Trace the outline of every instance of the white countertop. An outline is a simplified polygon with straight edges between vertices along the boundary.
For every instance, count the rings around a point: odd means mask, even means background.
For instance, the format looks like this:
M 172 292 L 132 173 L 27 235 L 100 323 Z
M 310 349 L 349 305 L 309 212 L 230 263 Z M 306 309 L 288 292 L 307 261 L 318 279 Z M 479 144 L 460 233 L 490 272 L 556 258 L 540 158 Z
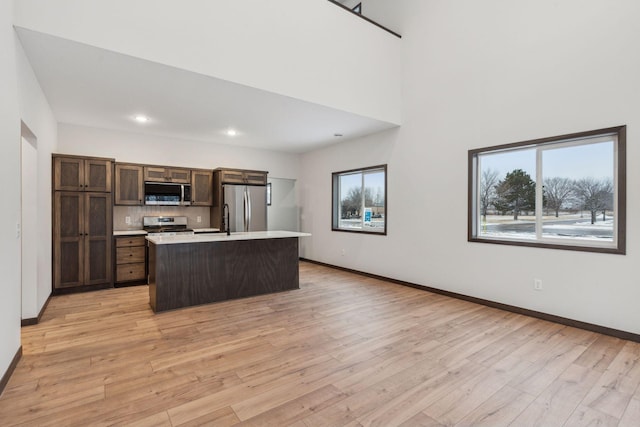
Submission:
M 163 244 L 174 244 L 193 243 L 212 242 L 231 241 L 246 240 L 269 239 L 300 237 L 308 237 L 312 234 L 299 232 L 283 231 L 262 231 L 260 232 L 239 232 L 233 233 L 228 237 L 226 233 L 206 234 L 183 235 L 169 236 L 147 236 L 146 239 L 151 242 L 158 245 Z
M 195 228 L 193 229 L 194 233 L 215 233 L 221 231 L 217 228 Z
M 122 236 L 143 235 L 148 235 L 147 231 L 139 229 L 134 229 L 132 230 L 119 230 L 113 231 L 113 236 Z M 194 233 L 216 233 L 220 231 L 218 228 L 197 228 L 193 229 Z
M 113 234 L 115 236 L 139 235 L 147 235 L 147 231 L 138 229 L 136 230 L 122 230 L 114 231 Z

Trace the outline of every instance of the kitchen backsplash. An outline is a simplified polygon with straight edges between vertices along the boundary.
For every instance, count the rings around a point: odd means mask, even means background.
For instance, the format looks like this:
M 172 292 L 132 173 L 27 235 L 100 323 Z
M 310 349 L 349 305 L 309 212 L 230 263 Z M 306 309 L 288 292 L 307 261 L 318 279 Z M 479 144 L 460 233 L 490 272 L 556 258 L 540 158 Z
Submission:
M 192 207 L 152 206 L 114 206 L 113 211 L 113 230 L 116 231 L 142 229 L 143 216 L 186 216 L 188 220 L 188 228 L 210 228 L 210 207 Z M 126 218 L 130 217 L 131 223 L 127 225 Z M 198 217 L 200 217 L 201 222 L 198 222 Z

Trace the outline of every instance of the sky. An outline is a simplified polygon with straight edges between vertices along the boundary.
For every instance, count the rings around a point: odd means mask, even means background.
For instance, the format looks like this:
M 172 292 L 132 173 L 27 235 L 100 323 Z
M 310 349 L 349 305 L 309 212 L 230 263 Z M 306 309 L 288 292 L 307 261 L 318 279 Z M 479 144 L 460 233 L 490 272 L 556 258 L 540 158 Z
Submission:
M 558 177 L 566 177 L 572 179 L 591 177 L 598 179 L 605 178 L 613 179 L 614 172 L 614 143 L 610 141 L 570 147 L 545 148 L 543 152 L 543 178 Z M 480 164 L 481 170 L 491 169 L 499 171 L 499 180 L 504 179 L 505 175 L 515 169 L 521 169 L 528 173 L 535 182 L 536 174 L 536 148 L 526 149 L 480 155 Z
M 346 195 L 351 187 L 360 187 L 362 184 L 362 177 L 361 173 L 355 173 L 353 174 L 341 175 L 340 179 L 343 199 Z M 385 184 L 384 183 L 384 173 L 380 171 L 381 172 L 367 173 L 365 177 L 365 187 L 373 188 L 373 195 L 375 196 L 378 189 L 384 191 Z

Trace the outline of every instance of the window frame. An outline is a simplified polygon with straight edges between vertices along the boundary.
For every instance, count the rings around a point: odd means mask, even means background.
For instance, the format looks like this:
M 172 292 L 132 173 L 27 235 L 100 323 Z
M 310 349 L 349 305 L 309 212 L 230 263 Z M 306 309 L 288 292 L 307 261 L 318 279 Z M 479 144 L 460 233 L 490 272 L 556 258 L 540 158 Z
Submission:
M 617 254 L 625 255 L 626 251 L 626 125 L 518 142 L 468 150 L 468 241 L 482 243 L 578 251 Z M 486 153 L 528 148 L 543 148 L 538 150 L 536 156 L 541 156 L 541 152 L 553 145 L 568 145 L 573 142 L 576 146 L 581 145 L 578 141 L 614 135 L 618 138 L 614 148 L 614 208 L 615 216 L 613 245 L 604 246 L 596 242 L 563 240 L 567 243 L 555 242 L 551 243 L 549 238 L 541 240 L 537 240 L 542 231 L 537 232 L 536 240 L 525 240 L 505 238 L 494 238 L 482 237 L 478 235 L 480 212 L 478 189 L 481 172 L 478 167 L 478 156 Z M 538 204 L 542 198 L 542 186 L 538 184 L 541 177 L 540 165 L 542 159 L 536 158 L 536 224 L 541 220 L 537 217 L 542 213 L 542 207 Z
M 331 219 L 331 230 L 341 232 L 387 236 L 388 218 L 387 214 L 388 198 L 388 188 L 387 184 L 388 180 L 388 175 L 387 164 L 379 165 L 366 167 L 347 170 L 332 173 L 332 181 L 331 186 L 332 190 Z M 340 176 L 347 174 L 364 173 L 369 171 L 384 171 L 384 227 L 383 231 L 369 231 L 364 229 L 348 229 L 339 227 L 340 215 L 340 203 L 339 180 Z

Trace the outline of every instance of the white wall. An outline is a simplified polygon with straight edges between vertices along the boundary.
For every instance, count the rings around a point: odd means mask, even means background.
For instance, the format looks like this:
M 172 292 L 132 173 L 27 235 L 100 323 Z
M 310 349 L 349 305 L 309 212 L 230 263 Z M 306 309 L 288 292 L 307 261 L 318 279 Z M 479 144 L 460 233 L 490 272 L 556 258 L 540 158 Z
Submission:
M 20 116 L 25 128 L 22 132 L 37 148 L 37 155 L 36 164 L 37 170 L 36 193 L 36 230 L 24 230 L 23 239 L 23 247 L 36 249 L 35 264 L 24 266 L 35 271 L 37 277 L 35 289 L 25 289 L 23 296 L 29 295 L 29 300 L 23 301 L 23 308 L 22 319 L 36 318 L 52 291 L 52 283 L 51 260 L 52 254 L 51 241 L 52 237 L 51 202 L 51 153 L 55 151 L 57 140 L 57 123 L 20 43 L 16 36 L 15 43 L 18 88 L 19 98 L 18 103 Z M 33 263 L 33 257 L 24 263 Z
M 201 142 L 154 136 L 65 124 L 58 124 L 58 153 L 114 158 L 119 162 L 126 162 L 210 169 L 221 167 L 261 170 L 267 171 L 273 176 L 296 179 L 298 175 L 299 155 L 218 144 L 206 144 Z
M 362 15 L 385 27 L 398 34 L 402 35 L 402 27 L 403 19 L 402 19 L 406 3 L 405 1 L 373 0 L 350 0 L 343 3 L 346 7 L 353 8 L 360 2 L 362 5 Z
M 14 34 L 12 25 L 13 9 L 13 1 L 0 1 L 0 95 L 0 142 L 2 153 L 0 160 L 0 181 L 4 183 L 3 192 L 3 209 L 0 209 L 0 223 L 7 225 L 0 228 L 0 296 L 0 376 L 4 375 L 20 345 L 20 242 L 16 235 L 16 225 L 20 219 L 20 121 L 18 109 L 18 99 Z
M 21 140 L 21 299 L 22 304 L 21 319 L 34 318 L 38 315 L 37 297 L 38 283 L 38 242 L 37 238 L 38 224 L 37 218 L 38 214 L 37 204 L 38 198 L 37 188 L 38 172 L 38 158 L 37 146 L 30 137 L 31 142 L 23 136 Z
M 299 231 L 299 219 L 300 215 L 299 208 L 298 199 L 297 181 L 293 179 L 286 179 L 274 177 L 269 177 L 268 181 L 271 186 L 271 204 L 267 208 L 267 230 L 276 230 Z
M 638 148 L 640 121 L 637 102 L 640 97 L 640 56 L 638 52 L 640 4 L 633 0 L 606 2 L 595 0 L 543 0 L 535 2 L 490 1 L 409 0 L 403 32 L 404 59 L 403 126 L 399 131 L 391 131 L 303 155 L 301 167 L 302 205 L 302 230 L 313 233 L 313 237 L 302 239 L 303 255 L 311 259 L 640 334 L 640 290 L 637 266 L 640 262 L 640 230 L 633 219 L 640 208 L 640 155 Z M 467 207 L 467 155 L 468 149 L 620 125 L 628 124 L 627 171 L 628 193 L 627 256 L 470 243 L 466 241 Z M 388 236 L 368 236 L 330 231 L 330 172 L 388 162 Z M 544 291 L 536 292 L 532 287 L 534 277 L 544 279 Z
M 288 96 L 393 123 L 400 123 L 400 39 L 362 20 L 357 19 L 329 2 L 320 0 L 302 2 L 295 0 L 258 0 L 228 1 L 192 0 L 186 3 L 169 0 L 117 0 L 98 2 L 20 0 L 16 5 L 16 25 L 60 37 Z

